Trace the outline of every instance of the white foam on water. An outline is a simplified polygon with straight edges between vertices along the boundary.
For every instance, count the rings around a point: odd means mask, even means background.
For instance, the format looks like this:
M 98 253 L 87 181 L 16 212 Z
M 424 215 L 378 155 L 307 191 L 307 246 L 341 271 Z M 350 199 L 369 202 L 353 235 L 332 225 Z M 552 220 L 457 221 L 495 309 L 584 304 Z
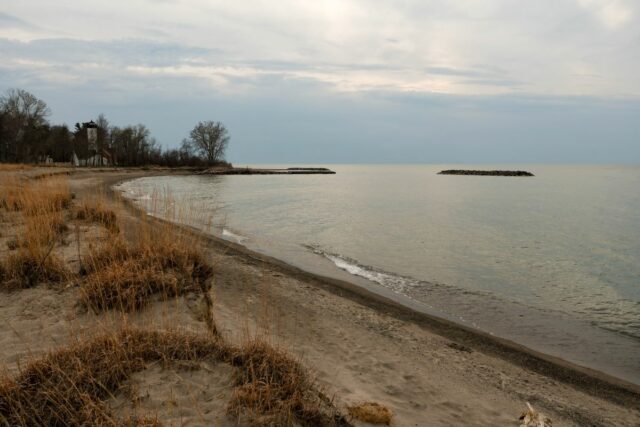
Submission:
M 225 228 L 223 228 L 222 233 L 221 232 L 222 237 L 236 242 L 237 243 L 241 243 L 247 240 L 248 238 L 239 234 L 233 232 Z
M 337 267 L 353 275 L 358 276 L 379 284 L 395 292 L 403 294 L 408 288 L 417 286 L 421 283 L 414 279 L 397 275 L 379 270 L 375 268 L 362 265 L 356 261 L 340 255 L 326 252 L 316 247 L 308 246 L 315 253 L 321 255 L 333 262 Z
M 118 184 L 113 187 L 116 190 L 121 192 L 126 197 L 135 201 L 139 201 L 144 200 L 144 201 L 151 200 L 151 194 L 143 192 L 141 189 L 135 188 L 133 186 L 133 181 L 127 181 L 122 183 Z

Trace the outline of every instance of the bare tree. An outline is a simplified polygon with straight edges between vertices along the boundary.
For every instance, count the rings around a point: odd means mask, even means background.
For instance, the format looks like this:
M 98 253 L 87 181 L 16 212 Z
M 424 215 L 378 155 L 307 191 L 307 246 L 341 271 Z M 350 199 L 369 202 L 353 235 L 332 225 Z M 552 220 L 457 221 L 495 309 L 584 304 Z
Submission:
M 0 97 L 0 108 L 4 113 L 17 120 L 21 126 L 40 126 L 46 124 L 46 117 L 51 113 L 46 103 L 27 91 L 20 89 L 9 89 L 4 96 Z
M 230 139 L 226 128 L 221 122 L 205 121 L 197 124 L 190 133 L 190 140 L 187 142 L 210 164 L 224 160 L 224 153 Z
M 96 120 L 97 130 L 98 128 L 97 137 L 97 142 L 98 150 L 100 151 L 108 149 L 108 144 L 110 136 L 109 133 L 109 123 L 105 115 L 101 113 Z
M 4 96 L 0 97 L 0 110 L 2 114 L 3 129 L 2 154 L 3 160 L 18 161 L 25 161 L 29 160 L 33 146 L 41 141 L 34 140 L 40 138 L 38 130 L 47 124 L 46 118 L 51 113 L 45 102 L 39 99 L 32 94 L 22 89 L 9 89 Z

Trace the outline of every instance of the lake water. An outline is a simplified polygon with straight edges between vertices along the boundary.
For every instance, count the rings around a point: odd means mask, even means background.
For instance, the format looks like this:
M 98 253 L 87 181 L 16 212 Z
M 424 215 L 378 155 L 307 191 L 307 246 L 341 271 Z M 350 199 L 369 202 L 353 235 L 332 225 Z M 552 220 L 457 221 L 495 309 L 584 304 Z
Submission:
M 148 208 L 148 201 L 166 198 L 214 220 L 212 232 L 311 271 L 350 280 L 417 308 L 524 344 L 533 348 L 640 384 L 640 166 L 519 166 L 534 173 L 536 177 L 437 176 L 437 171 L 447 168 L 515 168 L 502 166 L 420 165 L 328 165 L 337 175 L 175 176 L 141 178 L 119 186 L 126 194 Z

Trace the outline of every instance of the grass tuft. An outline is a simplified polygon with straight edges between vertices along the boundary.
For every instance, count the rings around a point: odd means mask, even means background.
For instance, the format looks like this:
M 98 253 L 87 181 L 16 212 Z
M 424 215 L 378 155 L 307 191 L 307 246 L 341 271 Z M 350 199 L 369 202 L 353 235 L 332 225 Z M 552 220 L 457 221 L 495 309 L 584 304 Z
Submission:
M 119 227 L 117 223 L 117 216 L 114 211 L 108 208 L 101 201 L 96 201 L 92 203 L 85 202 L 85 203 L 75 209 L 74 215 L 77 220 L 86 220 L 99 223 L 112 232 L 119 233 Z
M 229 357 L 230 351 L 224 344 L 210 337 L 179 331 L 152 331 L 130 328 L 106 334 L 85 342 L 78 342 L 66 348 L 52 352 L 40 359 L 32 362 L 15 378 L 0 377 L 0 424 L 11 425 L 81 426 L 88 425 L 155 426 L 160 424 L 152 418 L 116 420 L 103 402 L 118 391 L 119 386 L 135 372 L 143 369 L 151 362 L 192 361 L 208 358 L 224 359 Z
M 358 420 L 374 424 L 384 424 L 389 425 L 391 421 L 393 414 L 391 410 L 384 406 L 374 402 L 366 402 L 364 403 L 347 407 L 347 410 L 350 416 Z
M 55 255 L 46 252 L 41 247 L 34 250 L 28 248 L 24 248 L 15 253 L 10 254 L 5 261 L 3 278 L 0 282 L 0 289 L 7 291 L 29 288 L 44 282 L 55 283 L 59 283 L 65 280 L 68 276 L 68 271 L 64 265 Z
M 56 178 L 49 178 L 36 182 L 23 180 L 13 177 L 0 184 L 0 204 L 6 209 L 20 212 L 16 217 L 25 226 L 18 238 L 7 241 L 7 247 L 14 251 L 18 249 L 17 253 L 10 253 L 3 262 L 4 277 L 0 284 L 0 289 L 9 290 L 28 288 L 42 282 L 59 283 L 68 277 L 67 269 L 52 252 L 56 244 L 61 240 L 61 236 L 68 231 L 62 210 L 69 206 L 71 199 L 67 181 Z
M 62 236 L 70 230 L 65 221 L 63 213 L 59 211 L 54 211 L 25 217 L 25 230 L 21 239 L 18 239 L 18 246 L 27 247 L 44 246 L 49 247 L 60 241 Z
M 260 340 L 255 340 L 248 343 L 234 356 L 232 363 L 239 368 L 236 378 L 236 388 L 228 407 L 228 412 L 238 417 L 246 416 L 253 425 L 283 426 L 301 425 L 306 426 L 346 426 L 350 425 L 347 421 L 319 391 L 303 366 L 284 351 L 275 348 Z
M 81 298 L 83 303 L 97 311 L 116 309 L 127 311 L 137 310 L 148 304 L 153 296 L 175 297 L 191 291 L 207 291 L 210 286 L 208 279 L 213 276 L 213 271 L 197 248 L 178 239 L 173 240 L 158 238 L 148 240 L 142 239 L 132 245 L 120 238 L 112 238 L 97 250 L 91 250 L 83 263 L 87 276 L 82 286 Z

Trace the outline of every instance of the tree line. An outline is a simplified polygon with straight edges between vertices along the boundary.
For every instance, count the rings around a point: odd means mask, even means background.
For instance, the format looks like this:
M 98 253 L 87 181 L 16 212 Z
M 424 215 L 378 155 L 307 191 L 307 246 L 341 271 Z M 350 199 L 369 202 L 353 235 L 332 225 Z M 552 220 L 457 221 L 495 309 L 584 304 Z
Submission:
M 103 156 L 109 159 L 110 163 L 120 166 L 134 166 L 155 165 L 172 167 L 185 166 L 199 167 L 224 164 L 224 155 L 230 138 L 227 130 L 221 122 L 209 121 L 199 122 L 182 142 L 179 148 L 171 149 L 163 149 L 144 124 L 140 124 L 121 127 L 111 125 L 102 113 L 94 122 L 78 123 L 71 129 L 65 124 L 53 124 L 48 121 L 51 111 L 45 102 L 27 91 L 20 89 L 9 89 L 0 99 L 0 163 L 31 163 L 44 162 L 47 158 L 54 162 L 71 162 L 74 154 L 81 160 L 97 155 Z M 89 141 L 87 128 L 96 128 L 96 141 Z

